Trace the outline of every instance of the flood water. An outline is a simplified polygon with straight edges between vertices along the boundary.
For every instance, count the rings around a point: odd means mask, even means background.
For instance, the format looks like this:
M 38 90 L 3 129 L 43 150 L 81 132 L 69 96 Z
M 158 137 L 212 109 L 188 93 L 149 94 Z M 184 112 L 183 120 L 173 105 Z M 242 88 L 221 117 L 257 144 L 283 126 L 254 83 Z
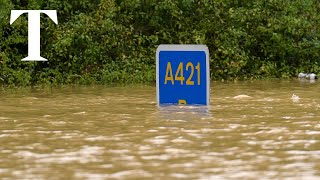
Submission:
M 320 82 L 311 83 L 307 81 L 291 80 L 286 81 L 274 80 L 270 81 L 231 82 L 225 83 L 213 82 L 210 95 L 210 106 L 207 110 L 190 107 L 173 107 L 157 108 L 155 87 L 147 86 L 106 87 L 102 86 L 54 88 L 52 89 L 25 89 L 0 91 L 0 179 L 7 179 L 320 179 L 320 101 L 319 96 Z M 293 94 L 298 95 L 300 99 L 291 99 Z

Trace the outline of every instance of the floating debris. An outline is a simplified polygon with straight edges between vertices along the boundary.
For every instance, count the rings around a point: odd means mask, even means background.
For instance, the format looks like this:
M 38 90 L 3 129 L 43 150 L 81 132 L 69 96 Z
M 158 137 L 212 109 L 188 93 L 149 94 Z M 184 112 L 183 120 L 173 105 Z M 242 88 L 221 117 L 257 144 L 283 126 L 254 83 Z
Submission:
M 319 78 L 318 77 L 317 75 L 313 73 L 308 73 L 310 74 L 306 73 L 299 73 L 298 76 L 299 79 L 301 79 L 305 78 L 310 80 L 314 80 Z
M 238 95 L 232 98 L 237 99 L 248 99 L 253 97 L 246 95 L 245 95 Z
M 294 94 L 293 94 L 291 98 L 293 102 L 299 102 L 300 98 L 300 97 Z
M 309 74 L 305 77 L 308 79 L 313 80 L 318 79 L 318 76 L 316 74 L 312 73 L 310 74 Z
M 304 73 L 299 73 L 298 76 L 298 78 L 302 79 L 300 78 L 305 78 L 306 76 L 306 74 Z

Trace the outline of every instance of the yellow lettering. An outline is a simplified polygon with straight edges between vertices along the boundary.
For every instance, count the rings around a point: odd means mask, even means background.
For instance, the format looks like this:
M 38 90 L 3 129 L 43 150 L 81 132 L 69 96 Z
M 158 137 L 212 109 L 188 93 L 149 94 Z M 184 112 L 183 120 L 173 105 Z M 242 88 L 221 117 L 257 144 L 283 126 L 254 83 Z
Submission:
M 196 69 L 198 73 L 198 79 L 197 77 L 198 81 L 198 85 L 200 85 L 200 80 L 201 82 L 200 75 L 200 63 L 198 63 L 196 67 Z
M 178 104 L 181 105 L 186 105 L 187 104 L 186 100 L 181 99 L 181 100 L 178 101 Z
M 172 85 L 174 85 L 174 81 L 173 76 L 171 63 L 169 62 L 168 62 L 166 70 L 166 75 L 164 84 L 167 84 L 168 81 L 171 81 Z
M 192 81 L 192 78 L 194 74 L 194 65 L 190 62 L 188 63 L 187 64 L 186 68 L 187 72 L 191 67 L 191 71 L 189 77 L 186 82 L 186 85 L 194 85 L 194 81 Z
M 183 64 L 182 61 L 179 65 L 175 75 L 175 79 L 176 81 L 180 81 L 180 84 L 183 85 L 185 79 L 183 73 Z
M 168 84 L 168 81 L 171 81 L 171 83 L 173 86 L 175 81 L 180 81 L 180 84 L 183 85 L 185 80 L 184 73 L 184 66 L 183 62 L 180 62 L 178 67 L 175 73 L 175 76 L 173 76 L 173 72 L 171 62 L 168 62 L 167 64 L 165 80 L 164 84 Z M 201 83 L 200 64 L 201 63 L 197 63 L 197 66 L 194 66 L 192 62 L 188 62 L 186 65 L 185 70 L 191 73 L 189 75 L 185 83 L 190 86 L 195 85 L 195 81 L 193 80 L 192 80 L 196 69 L 197 77 L 197 85 L 200 85 Z

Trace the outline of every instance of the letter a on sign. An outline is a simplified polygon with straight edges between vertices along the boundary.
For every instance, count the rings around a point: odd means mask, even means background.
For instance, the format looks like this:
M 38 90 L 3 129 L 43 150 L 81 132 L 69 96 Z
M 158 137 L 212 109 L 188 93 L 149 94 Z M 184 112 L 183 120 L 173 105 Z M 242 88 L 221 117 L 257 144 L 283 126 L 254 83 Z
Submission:
M 47 14 L 49 18 L 51 18 L 57 25 L 58 23 L 57 14 L 56 10 L 12 10 L 11 13 L 10 25 L 22 14 L 27 13 L 28 15 L 28 57 L 27 57 L 21 60 L 24 61 L 46 61 L 48 60 L 40 56 L 40 17 L 41 13 Z

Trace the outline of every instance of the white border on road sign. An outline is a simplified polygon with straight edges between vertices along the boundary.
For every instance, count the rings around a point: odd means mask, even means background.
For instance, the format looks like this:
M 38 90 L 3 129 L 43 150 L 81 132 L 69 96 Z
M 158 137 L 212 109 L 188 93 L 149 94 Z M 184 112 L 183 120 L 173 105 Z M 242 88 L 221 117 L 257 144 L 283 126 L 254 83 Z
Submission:
M 206 69 L 207 87 L 207 98 L 206 102 L 208 107 L 209 105 L 210 84 L 209 57 L 209 50 L 207 46 L 205 45 L 196 45 L 168 44 L 161 44 L 163 45 L 159 45 L 156 51 L 156 87 L 157 101 L 157 105 L 160 106 L 159 87 L 159 55 L 160 51 L 204 51 L 206 55 Z

